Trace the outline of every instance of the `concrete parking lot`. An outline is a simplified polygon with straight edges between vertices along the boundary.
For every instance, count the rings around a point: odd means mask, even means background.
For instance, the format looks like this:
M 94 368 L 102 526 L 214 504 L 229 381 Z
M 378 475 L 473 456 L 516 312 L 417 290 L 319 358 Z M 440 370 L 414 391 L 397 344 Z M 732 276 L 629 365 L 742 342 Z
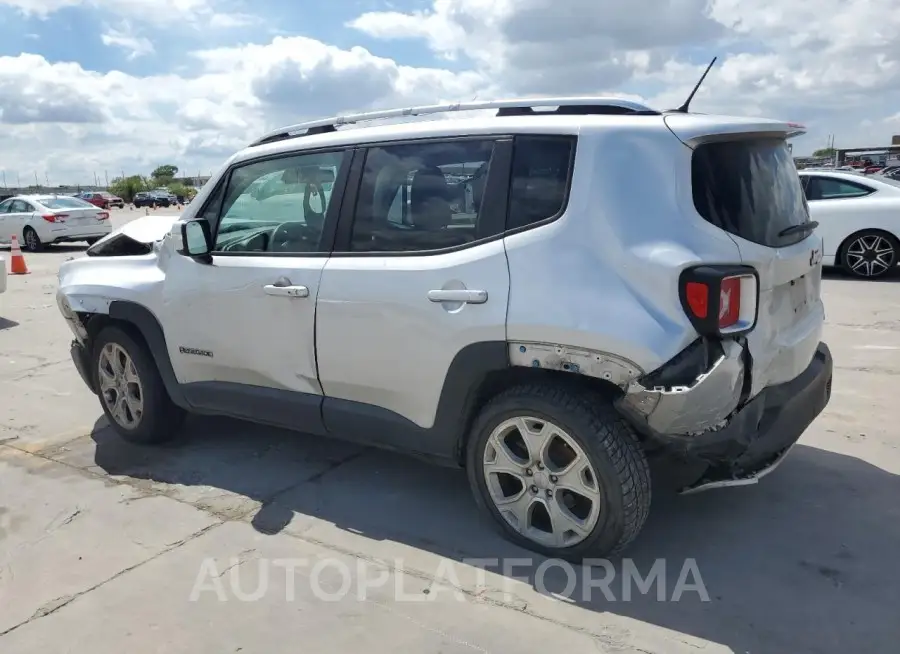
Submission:
M 224 419 L 192 417 L 183 439 L 159 449 L 124 445 L 107 427 L 97 400 L 82 384 L 67 354 L 71 336 L 55 305 L 56 271 L 65 258 L 82 255 L 83 247 L 73 244 L 26 256 L 31 275 L 10 277 L 8 291 L 0 296 L 0 651 L 12 654 L 59 652 L 121 653 L 438 652 L 812 653 L 833 652 L 863 654 L 896 651 L 900 628 L 896 615 L 900 600 L 900 412 L 896 392 L 900 370 L 900 273 L 882 282 L 858 282 L 830 272 L 824 284 L 827 318 L 826 336 L 836 364 L 832 402 L 784 464 L 759 485 L 681 497 L 657 490 L 650 520 L 625 561 L 612 561 L 614 579 L 602 593 L 594 583 L 609 570 L 565 570 L 506 543 L 477 515 L 462 472 L 431 467 L 406 457 Z M 666 568 L 648 593 L 624 584 L 628 565 L 647 579 L 659 560 Z M 674 592 L 690 559 L 708 596 L 696 591 Z M 145 212 L 114 211 L 115 225 Z

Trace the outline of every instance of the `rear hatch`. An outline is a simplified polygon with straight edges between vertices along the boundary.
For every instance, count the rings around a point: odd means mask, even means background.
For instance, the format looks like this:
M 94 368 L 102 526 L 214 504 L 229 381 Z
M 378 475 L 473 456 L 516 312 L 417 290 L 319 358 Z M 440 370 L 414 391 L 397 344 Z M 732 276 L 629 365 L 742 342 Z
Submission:
M 759 274 L 759 300 L 757 325 L 746 337 L 752 360 L 752 396 L 767 386 L 789 381 L 804 371 L 811 361 L 821 338 L 825 312 L 821 299 L 822 240 L 816 232 L 808 228 L 809 212 L 787 139 L 804 131 L 801 125 L 755 119 L 671 114 L 664 119 L 670 130 L 692 150 L 690 177 L 694 209 L 705 221 L 727 232 L 738 248 L 743 265 L 753 266 Z

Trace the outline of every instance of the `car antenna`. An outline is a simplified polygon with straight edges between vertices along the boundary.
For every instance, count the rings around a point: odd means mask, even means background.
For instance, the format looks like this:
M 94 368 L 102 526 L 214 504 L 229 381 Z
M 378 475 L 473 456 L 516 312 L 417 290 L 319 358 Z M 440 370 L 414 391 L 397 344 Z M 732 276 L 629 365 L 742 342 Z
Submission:
M 683 104 L 677 109 L 673 110 L 674 112 L 683 113 L 688 113 L 688 109 L 691 102 L 711 69 L 717 60 L 717 57 L 714 57 L 693 89 Z

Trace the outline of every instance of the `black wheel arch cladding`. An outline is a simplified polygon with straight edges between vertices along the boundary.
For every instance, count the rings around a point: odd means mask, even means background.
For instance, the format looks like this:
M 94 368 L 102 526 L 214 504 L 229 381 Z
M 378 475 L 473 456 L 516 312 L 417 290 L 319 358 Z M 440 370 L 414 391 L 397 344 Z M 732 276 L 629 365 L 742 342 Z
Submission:
M 148 347 L 158 369 L 169 396 L 176 405 L 187 408 L 189 406 L 179 383 L 175 375 L 169 355 L 164 334 L 160 322 L 152 312 L 142 305 L 128 301 L 117 300 L 112 302 L 109 307 L 109 315 L 111 319 L 132 324 L 140 333 Z

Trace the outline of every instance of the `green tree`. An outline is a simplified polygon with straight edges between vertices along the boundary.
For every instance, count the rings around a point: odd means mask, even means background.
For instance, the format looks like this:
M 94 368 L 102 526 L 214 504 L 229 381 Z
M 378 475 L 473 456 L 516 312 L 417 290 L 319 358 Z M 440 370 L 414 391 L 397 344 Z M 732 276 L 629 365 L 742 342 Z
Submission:
M 833 157 L 836 151 L 832 148 L 823 148 L 817 150 L 813 152 L 813 157 Z
M 155 179 L 160 181 L 165 180 L 171 181 L 177 174 L 179 169 L 176 165 L 166 164 L 158 167 L 152 172 L 151 176 Z
M 139 192 L 148 190 L 149 186 L 148 180 L 142 176 L 138 175 L 134 175 L 125 178 L 119 177 L 112 180 L 109 186 L 109 192 L 114 194 L 120 197 L 127 202 L 133 202 L 134 195 Z
M 181 182 L 174 182 L 166 186 L 169 192 L 179 197 L 189 198 L 193 198 L 197 193 L 196 189 Z

